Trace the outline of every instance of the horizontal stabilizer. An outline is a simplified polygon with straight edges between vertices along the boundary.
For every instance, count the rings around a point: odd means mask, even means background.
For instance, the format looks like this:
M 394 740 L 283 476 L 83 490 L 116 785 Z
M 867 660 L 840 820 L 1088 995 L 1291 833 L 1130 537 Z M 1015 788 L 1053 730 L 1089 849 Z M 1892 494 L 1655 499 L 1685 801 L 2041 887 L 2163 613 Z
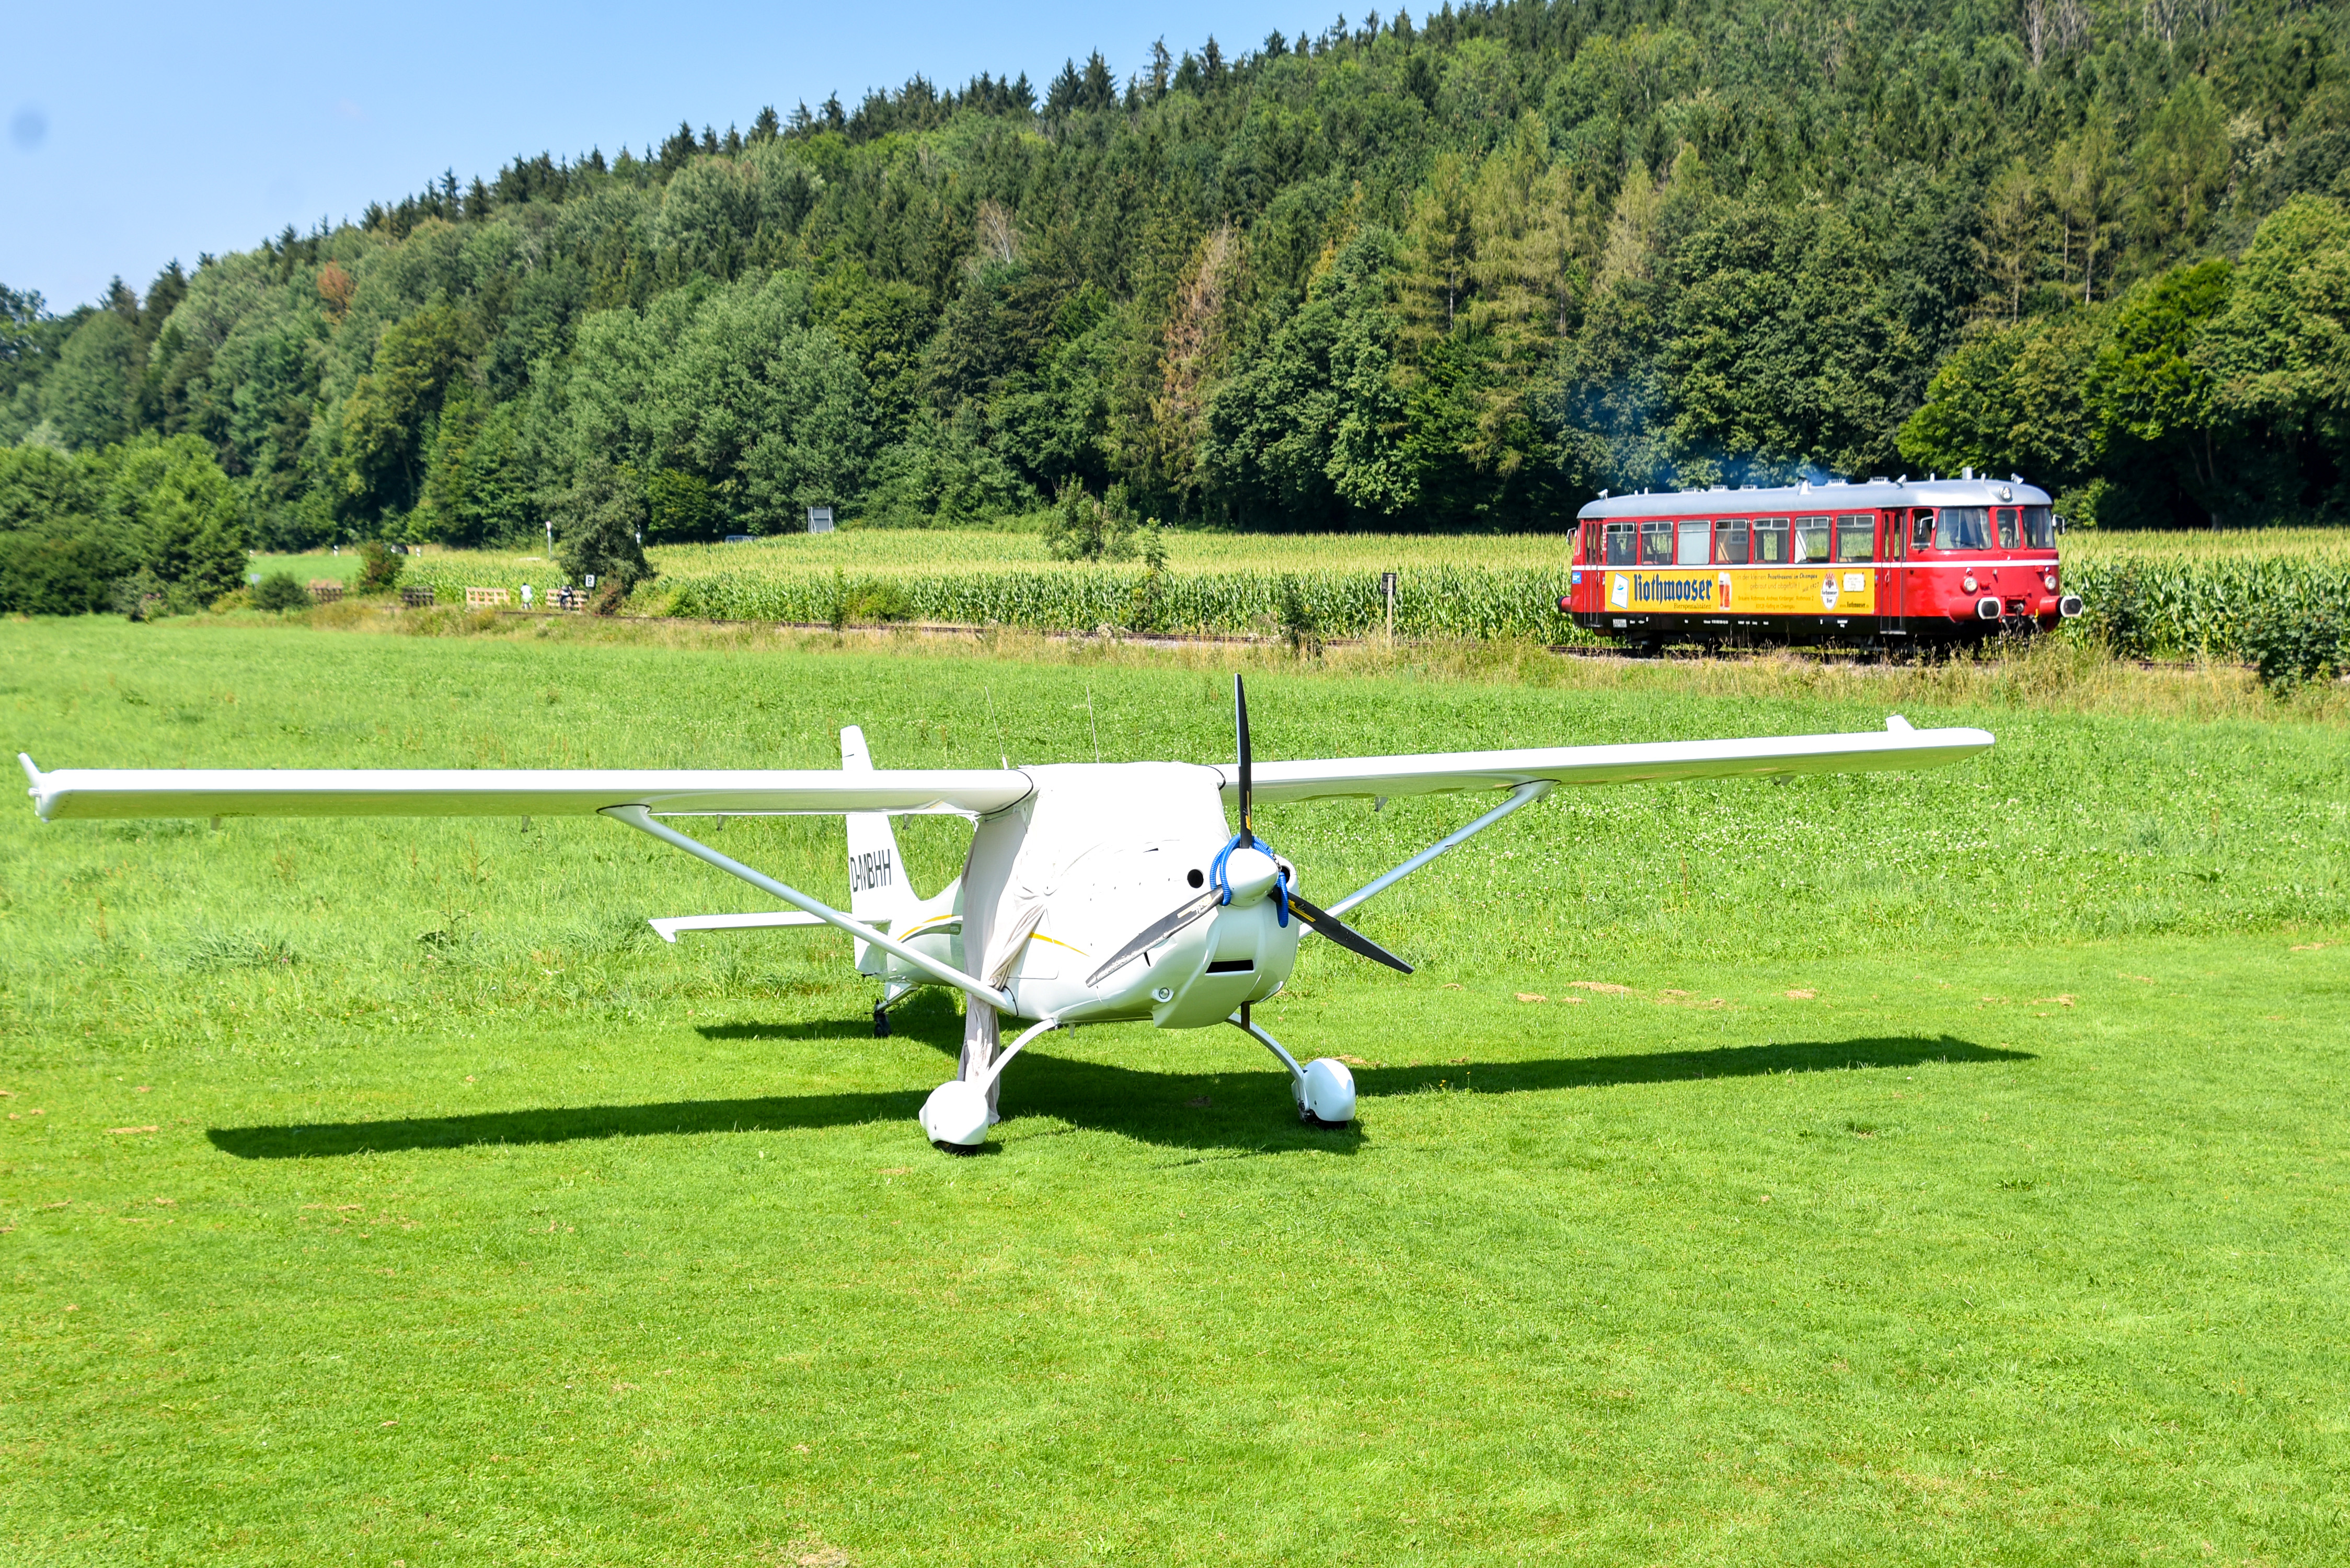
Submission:
M 660 918 L 650 919 L 648 923 L 665 941 L 674 944 L 680 931 L 820 926 L 827 923 L 814 915 L 796 910 Z

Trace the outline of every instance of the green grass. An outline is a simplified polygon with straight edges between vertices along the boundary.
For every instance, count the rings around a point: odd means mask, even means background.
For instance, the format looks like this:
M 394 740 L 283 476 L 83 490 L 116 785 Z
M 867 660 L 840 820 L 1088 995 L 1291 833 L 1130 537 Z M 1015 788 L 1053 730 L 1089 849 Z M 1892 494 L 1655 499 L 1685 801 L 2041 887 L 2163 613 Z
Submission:
M 334 555 L 324 550 L 299 554 L 255 553 L 251 556 L 247 571 L 249 580 L 278 572 L 288 573 L 306 585 L 312 580 L 332 578 L 348 584 L 356 579 L 362 563 L 356 549 Z
M 0 1366 L 0 1554 L 28 1562 L 1229 1563 L 2332 1561 L 2345 1531 L 2344 1119 L 2350 1095 L 2350 789 L 2339 722 L 1923 702 L 1903 694 L 1913 721 L 1984 722 L 2002 737 L 1991 757 L 1930 775 L 1597 792 L 1544 803 L 1365 909 L 1363 925 L 1425 966 L 1405 980 L 1310 945 L 1269 1026 L 1300 1052 L 1360 1057 L 1360 1128 L 1337 1138 L 1296 1130 L 1273 1064 L 1237 1033 L 1080 1030 L 1014 1065 L 991 1155 L 954 1162 L 920 1142 L 912 1110 L 951 1067 L 955 1015 L 933 999 L 875 1042 L 841 942 L 805 931 L 655 941 L 643 916 L 753 906 L 716 876 L 604 823 L 54 824 L 0 816 L 0 1189 L 10 1355 Z M 0 625 L 4 738 L 50 765 L 830 764 L 838 722 L 864 722 L 881 763 L 993 763 L 983 686 L 1019 762 L 1087 757 L 1087 687 L 1108 757 L 1223 754 L 1228 681 L 1206 663 L 389 635 L 97 622 Z M 1259 663 L 1250 691 L 1262 755 L 1877 726 L 1884 709 L 1861 680 L 1773 691 L 1656 667 L 1569 686 L 1403 664 L 1350 674 Z M 1268 810 L 1263 829 L 1317 891 L 1352 887 L 1475 808 L 1442 800 Z M 837 893 L 837 825 L 790 818 L 729 826 L 728 851 Z M 920 820 L 904 836 L 925 889 L 951 871 L 958 825 Z

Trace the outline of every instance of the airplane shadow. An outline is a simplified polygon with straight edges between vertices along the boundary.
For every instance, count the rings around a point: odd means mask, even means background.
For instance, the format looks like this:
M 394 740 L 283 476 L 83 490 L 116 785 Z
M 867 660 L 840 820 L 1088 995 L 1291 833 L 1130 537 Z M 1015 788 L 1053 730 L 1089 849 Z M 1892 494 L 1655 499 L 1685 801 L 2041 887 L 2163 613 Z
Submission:
M 251 1159 L 338 1158 L 360 1153 L 551 1143 L 639 1136 L 792 1130 L 913 1119 L 927 1089 L 569 1106 L 356 1122 L 212 1128 L 206 1136 L 223 1153 Z M 1162 1147 L 1263 1153 L 1305 1148 L 1352 1154 L 1361 1144 L 1359 1127 L 1335 1133 L 1299 1127 L 1284 1077 L 1270 1062 L 1263 1072 L 1175 1073 L 1147 1071 L 1062 1057 L 1032 1046 L 1006 1076 L 1003 1100 L 1006 1130 L 1029 1117 L 1047 1117 Z M 1874 1037 L 1603 1056 L 1357 1068 L 1357 1089 L 1366 1102 L 1438 1088 L 1482 1095 L 1607 1087 L 1858 1067 L 1896 1068 L 1929 1063 L 1991 1064 L 2034 1060 L 2031 1054 L 1945 1037 Z M 860 1029 L 808 1026 L 787 1034 L 750 1033 L 763 1026 L 723 1026 L 704 1033 L 724 1038 L 856 1038 Z M 916 1034 L 934 1045 L 932 1020 Z

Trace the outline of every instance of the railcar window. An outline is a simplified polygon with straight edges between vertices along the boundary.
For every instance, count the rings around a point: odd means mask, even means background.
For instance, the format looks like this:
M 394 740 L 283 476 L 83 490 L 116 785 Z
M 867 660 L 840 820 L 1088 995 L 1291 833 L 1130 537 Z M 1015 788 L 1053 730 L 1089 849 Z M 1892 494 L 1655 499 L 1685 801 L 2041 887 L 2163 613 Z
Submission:
M 1888 514 L 1884 532 L 1882 551 L 1883 558 L 1894 561 L 1905 560 L 1908 553 L 1908 542 L 1903 514 L 1898 511 Z
M 1744 565 L 1749 563 L 1749 524 L 1745 519 L 1734 519 L 1717 522 L 1714 531 L 1714 561 L 1720 564 Z
M 1913 514 L 1911 547 L 1918 549 L 1929 548 L 1932 544 L 1935 523 L 1935 514 L 1931 510 L 1918 509 Z
M 1804 564 L 1827 561 L 1831 555 L 1832 517 L 1825 515 L 1799 517 L 1795 519 L 1795 564 Z
M 1679 524 L 1676 565 L 1683 566 L 1709 565 L 1711 523 L 1707 521 L 1683 521 Z
M 1669 566 L 1672 564 L 1674 552 L 1674 524 L 1668 520 L 1646 522 L 1640 525 L 1640 564 L 1647 566 Z
M 2013 507 L 2002 507 L 1995 509 L 1997 535 L 2001 547 L 2012 550 L 2019 546 L 2018 509 Z
M 2052 508 L 2045 506 L 2028 506 L 2022 509 L 2024 537 L 2028 547 L 2047 549 L 2055 547 L 2055 535 Z
M 1755 564 L 1784 565 L 1789 563 L 1790 524 L 1788 518 L 1756 518 L 1752 524 L 1752 560 Z
M 1933 545 L 1939 549 L 1966 549 L 1980 550 L 1991 548 L 1990 510 L 1986 507 L 1946 507 L 1939 508 L 1936 522 Z
M 1838 514 L 1835 535 L 1835 559 L 1840 562 L 1864 562 L 1875 559 L 1875 514 Z
M 1611 566 L 1630 566 L 1636 564 L 1637 545 L 1637 524 L 1628 521 L 1611 521 L 1605 524 L 1606 564 Z

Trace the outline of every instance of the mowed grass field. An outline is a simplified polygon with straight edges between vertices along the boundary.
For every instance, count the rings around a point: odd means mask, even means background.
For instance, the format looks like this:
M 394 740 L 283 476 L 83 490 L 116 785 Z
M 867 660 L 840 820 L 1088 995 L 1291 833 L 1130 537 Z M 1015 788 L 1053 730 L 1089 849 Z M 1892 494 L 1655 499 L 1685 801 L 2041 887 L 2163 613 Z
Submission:
M 1298 1129 L 1274 1064 L 1236 1032 L 1076 1031 L 1015 1063 L 988 1155 L 938 1156 L 911 1117 L 951 1066 L 960 1021 L 935 998 L 875 1041 L 844 940 L 801 930 L 652 939 L 645 916 L 757 907 L 749 890 L 603 821 L 48 824 L 0 813 L 0 1558 L 28 1563 L 1908 1563 L 2337 1562 L 2350 1532 L 2350 728 L 2301 710 L 2047 702 L 1956 670 L 1886 681 L 1913 722 L 1993 728 L 1991 755 L 1932 774 L 1577 792 L 1543 803 L 1364 908 L 1360 924 L 1422 965 L 1405 979 L 1309 943 L 1292 990 L 1259 1014 L 1299 1054 L 1357 1057 L 1362 1116 L 1343 1136 Z M 882 766 L 1144 757 L 1222 758 L 1230 746 L 1225 657 L 949 650 L 927 642 L 633 641 L 610 627 L 432 639 L 197 622 L 0 624 L 4 738 L 47 765 L 833 765 L 839 723 L 862 722 Z M 1581 667 L 1567 682 L 1435 660 L 1326 670 L 1247 663 L 1261 756 L 1878 728 L 1886 707 L 1859 679 L 1732 689 L 1708 669 Z M 1262 828 L 1319 898 L 1338 896 L 1481 808 L 1440 798 L 1265 809 Z M 846 891 L 837 821 L 733 821 L 723 848 L 836 898 Z M 925 892 L 953 873 L 964 828 L 924 818 L 900 836 Z

